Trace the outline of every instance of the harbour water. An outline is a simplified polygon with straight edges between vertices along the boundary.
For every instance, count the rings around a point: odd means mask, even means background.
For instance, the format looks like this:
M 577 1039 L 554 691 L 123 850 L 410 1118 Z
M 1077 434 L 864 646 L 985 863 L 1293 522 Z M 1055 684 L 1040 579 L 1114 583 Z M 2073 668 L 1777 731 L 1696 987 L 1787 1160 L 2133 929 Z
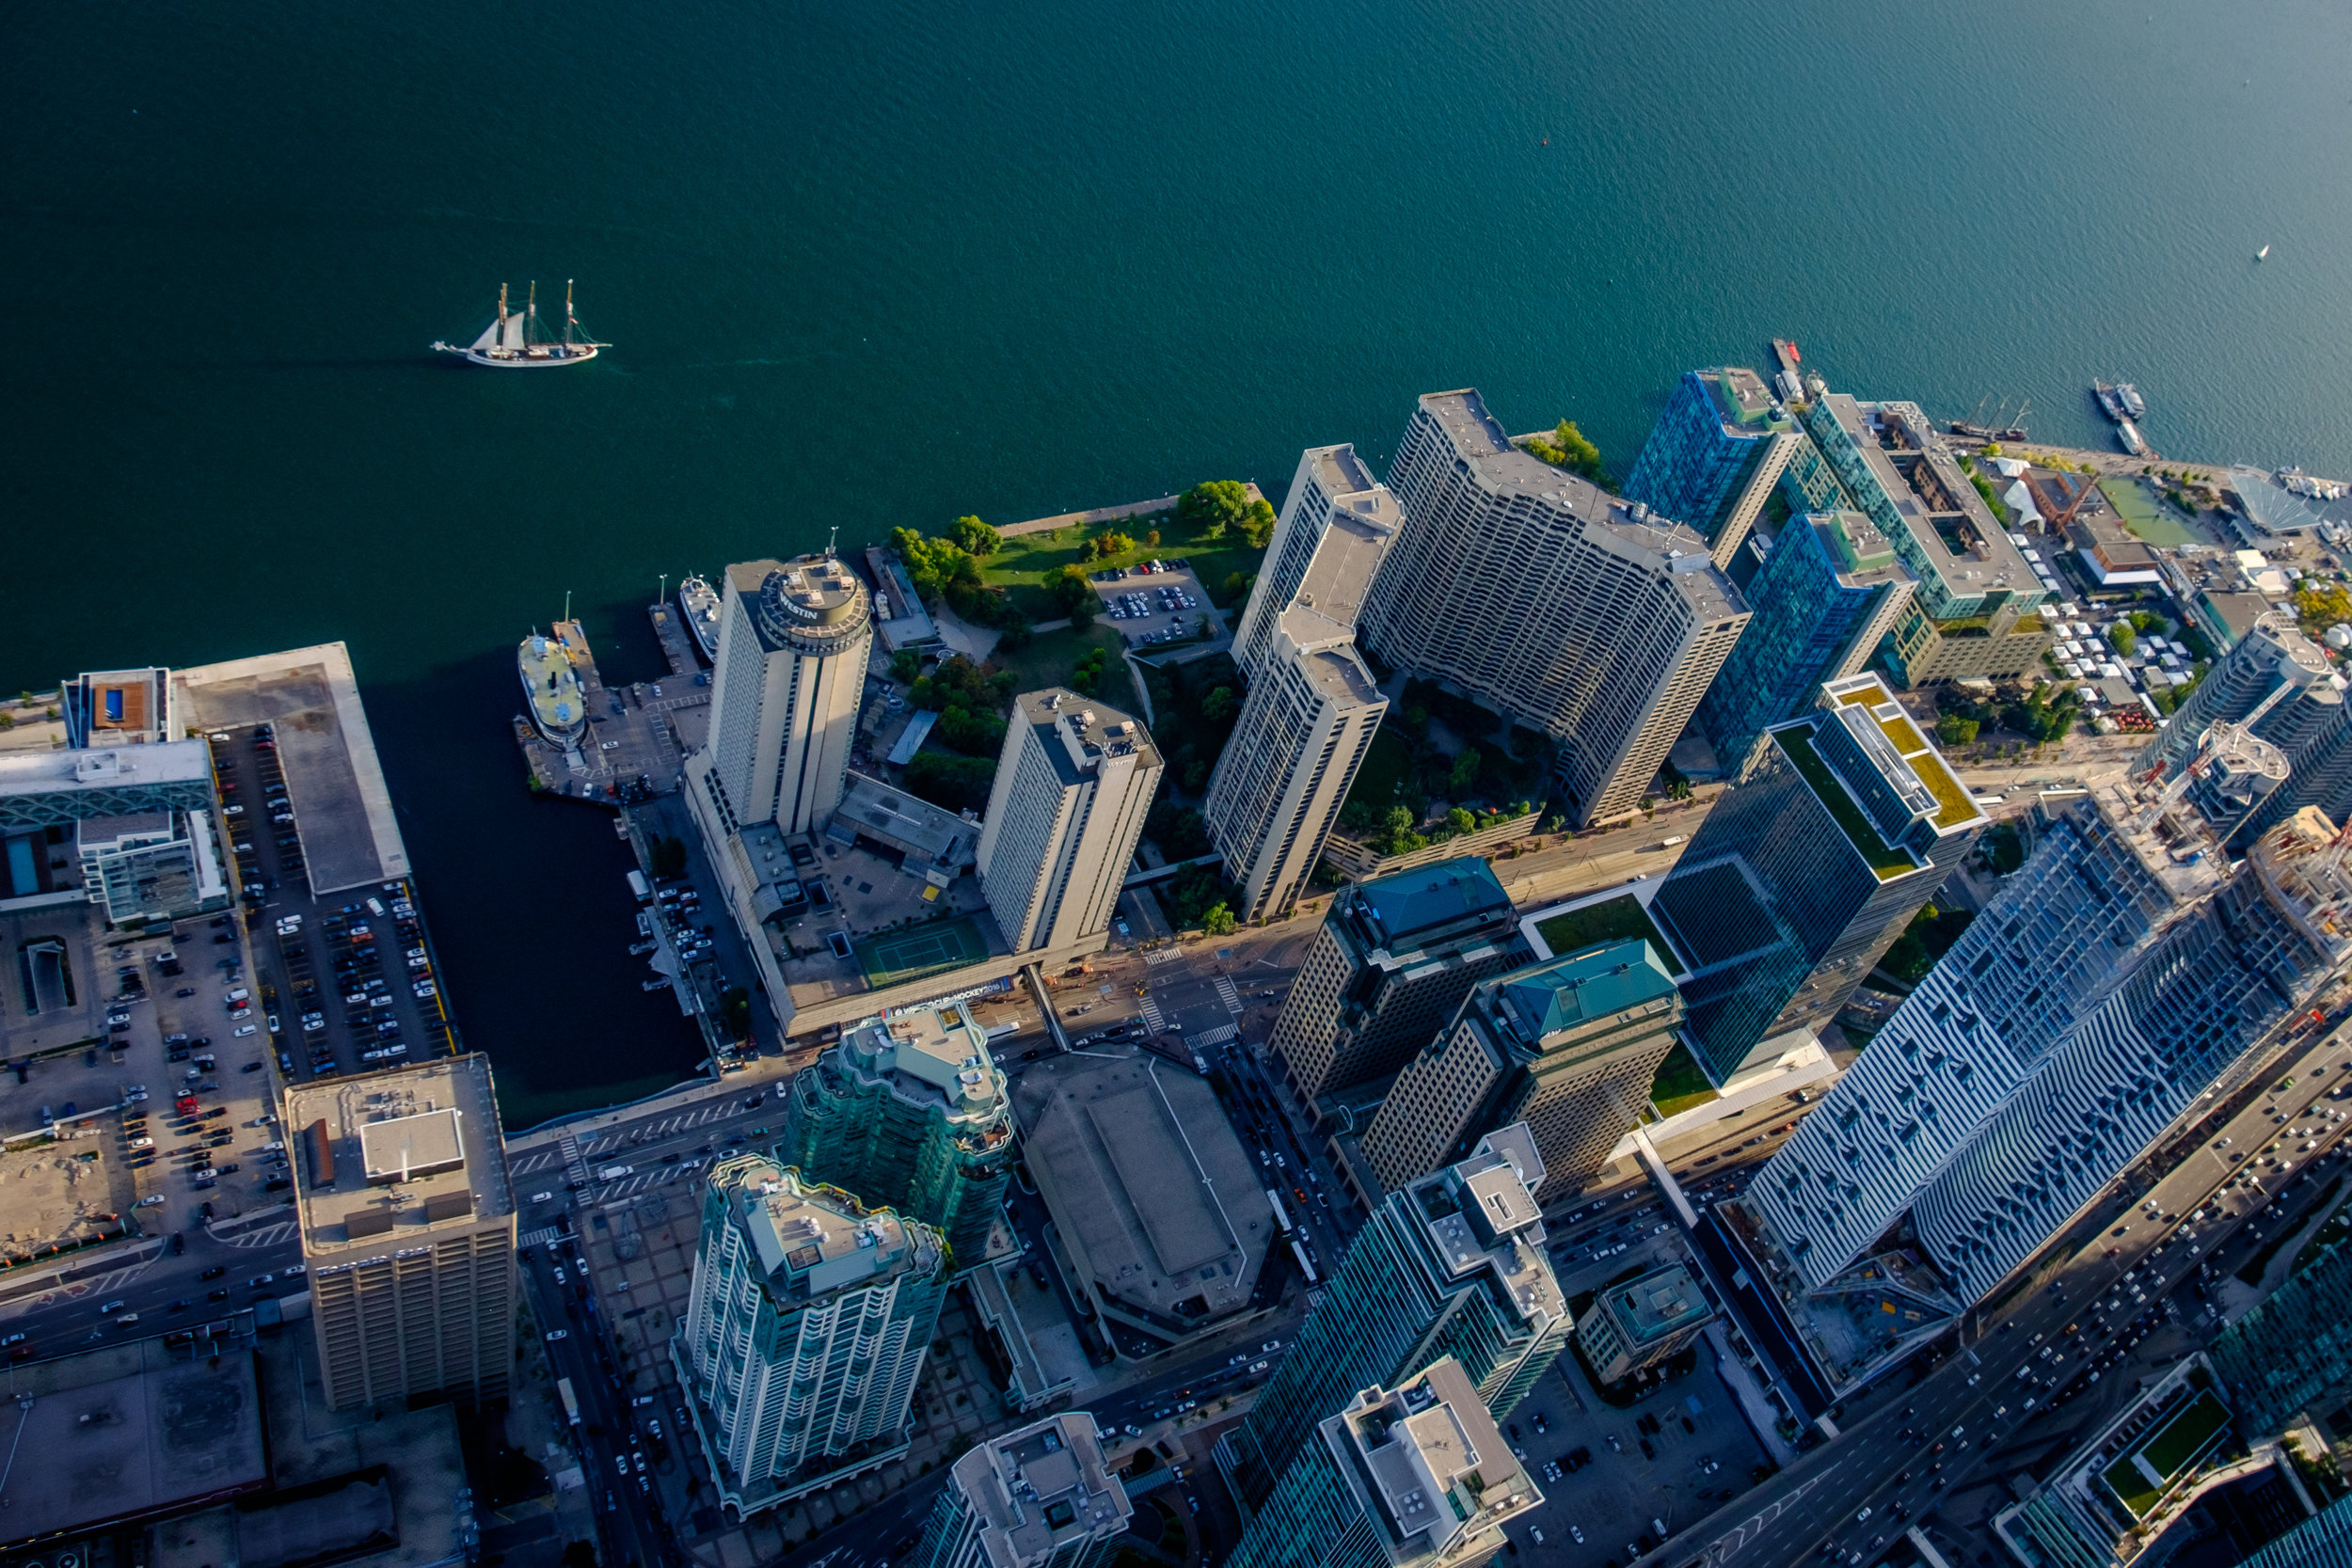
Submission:
M 1233 475 L 1279 483 L 1302 445 L 1350 438 L 1383 459 L 1421 390 L 1474 383 L 1520 428 L 1576 417 L 1622 469 L 1679 369 L 1767 358 L 1766 338 L 1790 335 L 1835 384 L 1960 416 L 2002 398 L 2045 440 L 2106 445 L 2089 382 L 2129 378 L 2149 397 L 2148 439 L 2169 454 L 2352 473 L 2352 431 L 2340 417 L 2352 236 L 2351 13 L 2310 0 L 2219 8 L 2176 0 L 1785 7 L 1560 0 L 1295 0 L 1120 8 L 1057 0 L 870 5 L 414 4 L 333 11 L 262 0 L 245 7 L 32 8 L 0 52 L 6 420 L 13 587 L 0 683 L 39 687 L 79 668 L 205 660 L 339 638 L 350 643 L 469 1039 L 493 1052 L 513 1117 L 656 1086 L 701 1054 L 668 997 L 641 993 L 621 848 L 600 812 L 525 798 L 512 743 L 515 640 L 573 601 L 612 681 L 661 673 L 643 611 L 659 577 L 977 514 L 1005 521 Z M 501 281 L 576 279 L 583 324 L 616 346 L 592 364 L 528 376 L 469 370 L 425 350 L 478 332 Z

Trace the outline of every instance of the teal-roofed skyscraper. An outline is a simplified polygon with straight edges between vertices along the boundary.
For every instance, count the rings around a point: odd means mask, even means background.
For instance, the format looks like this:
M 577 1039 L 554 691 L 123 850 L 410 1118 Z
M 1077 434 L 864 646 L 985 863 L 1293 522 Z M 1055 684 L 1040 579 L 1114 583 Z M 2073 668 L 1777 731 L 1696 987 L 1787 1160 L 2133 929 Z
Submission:
M 1684 1008 L 1664 958 L 1639 938 L 1604 942 L 1512 972 L 1473 988 L 1447 1026 L 1405 1068 L 1361 1138 L 1359 1153 L 1384 1190 L 1392 1193 L 1462 1157 L 1490 1130 L 1521 1121 L 1529 1125 L 1545 1172 L 1535 1196 L 1544 1204 L 1581 1190 L 1637 1120 L 1657 1069 L 1672 1048 Z
M 1695 530 L 1706 539 L 1716 565 L 1726 566 L 1741 546 L 1786 467 L 1795 446 L 1804 439 L 1795 422 L 1755 372 L 1740 367 L 1686 372 L 1639 454 L 1623 488 L 1625 497 Z
M 1695 1057 L 1717 1086 L 1772 1059 L 1771 1042 L 1787 1032 L 1829 1022 L 1975 842 L 1988 821 L 1979 806 L 1876 674 L 1863 674 L 1821 685 L 1816 712 L 1767 730 L 1743 778 L 1722 796 L 1652 902 L 1649 911 L 1684 962 L 1679 983 Z
M 1726 778 L 1739 778 L 1766 727 L 1804 715 L 1813 706 L 1820 685 L 1861 673 L 1911 598 L 1916 580 L 1875 525 L 1860 513 L 1845 512 L 1793 518 L 1783 528 L 1747 591 L 1754 615 L 1694 715 Z
M 1506 1544 L 1502 1526 L 1544 1501 L 1459 1364 L 1446 1357 L 1389 1386 L 1374 1386 L 1356 1391 L 1318 1425 L 1226 1561 L 1227 1568 L 1465 1568 L 1487 1561 Z
M 1297 974 L 1269 1041 L 1304 1101 L 1312 1105 L 1328 1096 L 1355 1103 L 1377 1103 L 1387 1084 L 1453 1014 L 1473 984 L 1525 962 L 1529 955 L 1516 929 L 1516 910 L 1486 860 L 1464 856 L 1348 886 L 1336 895 Z
M 809 1176 L 936 1227 L 945 1235 L 957 1271 L 979 1261 L 1003 1198 L 1012 1158 L 1012 1120 L 1002 1077 L 990 1056 L 984 1033 L 962 1004 L 906 1009 L 848 1027 L 839 1043 L 793 1078 L 776 1158 Z
M 1261 1508 L 1327 1416 L 1359 1387 L 1394 1385 L 1440 1355 L 1455 1358 L 1486 1407 L 1504 1416 L 1557 1359 L 1573 1331 L 1565 1297 L 1545 1252 L 1545 1231 L 1532 1193 L 1543 1183 L 1544 1168 L 1527 1127 L 1515 1125 L 1486 1134 L 1468 1158 L 1388 1196 L 1359 1231 L 1289 1350 L 1259 1394 L 1248 1419 L 1224 1436 L 1216 1451 L 1219 1467 L 1245 1510 Z

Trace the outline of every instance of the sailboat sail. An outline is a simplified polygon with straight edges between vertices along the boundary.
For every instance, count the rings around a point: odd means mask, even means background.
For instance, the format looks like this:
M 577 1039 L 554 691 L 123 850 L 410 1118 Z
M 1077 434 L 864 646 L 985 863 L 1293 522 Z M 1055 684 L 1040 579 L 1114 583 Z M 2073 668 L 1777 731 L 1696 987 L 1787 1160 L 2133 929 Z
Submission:
M 526 330 L 528 318 L 524 314 L 516 313 L 507 317 L 504 325 L 505 329 L 499 346 L 510 350 L 520 350 L 527 346 Z
M 498 339 L 501 324 L 494 318 L 471 346 L 469 352 L 482 355 L 498 346 Z

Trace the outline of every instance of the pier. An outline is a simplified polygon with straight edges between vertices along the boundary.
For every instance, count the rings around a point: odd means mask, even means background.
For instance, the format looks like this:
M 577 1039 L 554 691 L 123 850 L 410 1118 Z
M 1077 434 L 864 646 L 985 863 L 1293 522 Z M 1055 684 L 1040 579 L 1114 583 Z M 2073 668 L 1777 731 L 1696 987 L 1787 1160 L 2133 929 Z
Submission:
M 523 714 L 516 714 L 512 726 L 534 791 L 561 795 L 613 808 L 676 791 L 683 754 L 699 743 L 710 697 L 708 686 L 695 684 L 690 649 L 685 670 L 660 682 L 611 688 L 602 681 L 581 626 L 576 622 L 561 622 L 553 628 L 574 651 L 573 658 L 589 715 L 589 730 L 575 748 L 557 747 L 539 734 Z M 664 649 L 675 673 L 679 663 L 664 637 Z
M 673 677 L 690 678 L 703 667 L 691 633 L 684 625 L 679 611 L 674 604 L 658 600 L 647 607 L 648 615 Z

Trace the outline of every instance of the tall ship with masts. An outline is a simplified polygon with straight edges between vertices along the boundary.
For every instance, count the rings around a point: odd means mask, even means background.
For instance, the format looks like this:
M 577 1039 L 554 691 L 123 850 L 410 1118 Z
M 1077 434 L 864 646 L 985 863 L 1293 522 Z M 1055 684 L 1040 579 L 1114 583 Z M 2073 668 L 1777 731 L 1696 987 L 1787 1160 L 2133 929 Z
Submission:
M 536 308 L 535 281 L 531 284 L 526 308 L 520 311 L 510 310 L 507 285 L 501 285 L 497 317 L 470 346 L 463 346 L 437 341 L 431 346 L 437 352 L 462 355 L 469 363 L 493 368 L 542 368 L 580 363 L 596 356 L 601 348 L 612 345 L 589 339 L 580 328 L 573 305 L 571 280 L 566 279 L 565 316 L 560 338 L 550 339 L 540 321 Z

